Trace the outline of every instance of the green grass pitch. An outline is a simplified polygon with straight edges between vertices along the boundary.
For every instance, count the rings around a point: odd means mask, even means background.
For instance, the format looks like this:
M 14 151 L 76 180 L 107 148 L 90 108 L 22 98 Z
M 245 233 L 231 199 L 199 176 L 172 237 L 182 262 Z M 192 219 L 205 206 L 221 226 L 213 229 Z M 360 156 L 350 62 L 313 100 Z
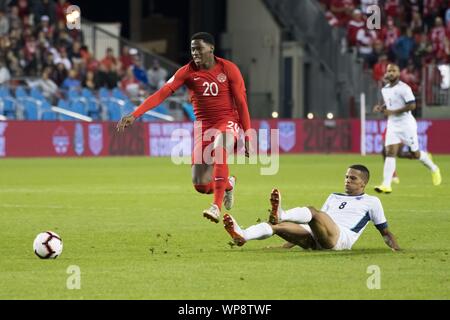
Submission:
M 430 173 L 418 161 L 398 160 L 397 167 L 401 181 L 392 194 L 380 196 L 392 232 L 397 236 L 402 252 L 392 253 L 371 223 L 351 251 L 342 252 L 269 249 L 265 247 L 284 243 L 277 237 L 262 241 L 253 241 L 240 248 L 228 245 L 230 239 L 221 224 L 214 224 L 202 217 L 201 212 L 211 204 L 212 196 L 196 194 L 191 184 L 190 165 L 175 166 L 168 158 L 130 158 L 0 159 L 0 299 L 333 299 L 450 299 L 450 204 L 450 156 L 437 156 L 433 159 L 441 168 L 443 183 L 438 187 L 432 186 Z M 382 162 L 380 156 L 336 155 L 281 156 L 279 174 L 271 176 L 261 176 L 257 165 L 232 165 L 230 171 L 238 177 L 235 207 L 230 211 L 244 227 L 267 218 L 268 196 L 273 187 L 278 187 L 283 195 L 283 208 L 312 205 L 320 208 L 330 192 L 343 191 L 344 175 L 347 166 L 356 163 L 366 164 L 373 175 L 366 192 L 373 194 L 373 186 L 381 182 Z M 40 260 L 33 254 L 32 243 L 35 236 L 46 229 L 60 233 L 65 243 L 62 255 L 57 260 Z M 68 277 L 67 267 L 77 265 L 81 271 L 81 290 L 69 290 L 66 285 Z M 372 264 L 380 267 L 382 288 L 371 290 L 367 288 L 368 268 Z

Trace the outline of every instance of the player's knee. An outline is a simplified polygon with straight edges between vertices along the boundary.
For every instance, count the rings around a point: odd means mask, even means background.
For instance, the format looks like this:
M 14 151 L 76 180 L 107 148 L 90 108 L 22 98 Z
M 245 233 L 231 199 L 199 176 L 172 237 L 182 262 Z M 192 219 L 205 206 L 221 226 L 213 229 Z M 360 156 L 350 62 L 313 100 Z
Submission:
M 312 217 L 313 219 L 314 217 L 319 211 L 313 207 L 312 206 L 308 206 L 306 207 L 310 210 Z
M 196 191 L 202 194 L 209 194 L 213 192 L 213 190 L 210 183 L 206 184 L 195 184 L 193 185 Z
M 414 151 L 416 152 L 411 152 L 411 158 L 414 159 L 419 159 L 420 157 L 420 151 Z

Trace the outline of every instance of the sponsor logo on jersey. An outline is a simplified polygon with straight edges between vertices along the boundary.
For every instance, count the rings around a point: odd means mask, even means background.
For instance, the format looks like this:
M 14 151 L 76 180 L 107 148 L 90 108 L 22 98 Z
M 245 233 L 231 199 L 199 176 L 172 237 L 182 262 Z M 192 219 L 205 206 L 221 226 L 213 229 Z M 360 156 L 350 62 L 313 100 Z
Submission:
M 70 144 L 70 139 L 68 134 L 64 127 L 59 126 L 54 132 L 53 135 L 52 140 L 55 151 L 58 154 L 63 154 L 67 153 L 69 144 Z
M 101 124 L 90 124 L 88 129 L 89 133 L 89 148 L 91 152 L 95 155 L 99 155 L 103 148 L 103 128 Z
M 224 83 L 227 79 L 227 77 L 224 73 L 220 73 L 217 77 L 217 79 L 220 83 Z
M 295 146 L 296 140 L 296 126 L 295 122 L 291 121 L 283 121 L 278 123 L 279 133 L 279 144 L 282 150 L 286 152 L 288 152 Z

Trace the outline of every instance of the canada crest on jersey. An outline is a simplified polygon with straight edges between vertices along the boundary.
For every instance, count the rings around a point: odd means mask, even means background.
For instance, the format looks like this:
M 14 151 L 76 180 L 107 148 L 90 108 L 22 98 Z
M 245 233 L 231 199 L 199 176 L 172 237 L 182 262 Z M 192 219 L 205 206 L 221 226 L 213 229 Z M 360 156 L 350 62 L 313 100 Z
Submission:
M 217 77 L 217 79 L 220 83 L 224 83 L 227 79 L 227 77 L 224 73 L 220 73 Z

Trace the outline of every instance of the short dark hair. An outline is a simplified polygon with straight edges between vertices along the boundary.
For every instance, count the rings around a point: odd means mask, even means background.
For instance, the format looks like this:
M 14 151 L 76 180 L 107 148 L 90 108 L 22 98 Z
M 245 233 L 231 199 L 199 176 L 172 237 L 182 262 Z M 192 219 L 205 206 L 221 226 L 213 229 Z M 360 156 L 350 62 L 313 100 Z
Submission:
M 361 172 L 362 172 L 362 178 L 367 184 L 370 178 L 370 173 L 367 167 L 363 165 L 359 164 L 354 164 L 356 165 L 351 165 L 349 168 L 357 170 Z
M 191 37 L 191 41 L 194 40 L 203 40 L 204 42 L 212 45 L 215 46 L 215 42 L 214 37 L 210 34 L 206 32 L 198 32 L 200 33 L 196 33 Z

